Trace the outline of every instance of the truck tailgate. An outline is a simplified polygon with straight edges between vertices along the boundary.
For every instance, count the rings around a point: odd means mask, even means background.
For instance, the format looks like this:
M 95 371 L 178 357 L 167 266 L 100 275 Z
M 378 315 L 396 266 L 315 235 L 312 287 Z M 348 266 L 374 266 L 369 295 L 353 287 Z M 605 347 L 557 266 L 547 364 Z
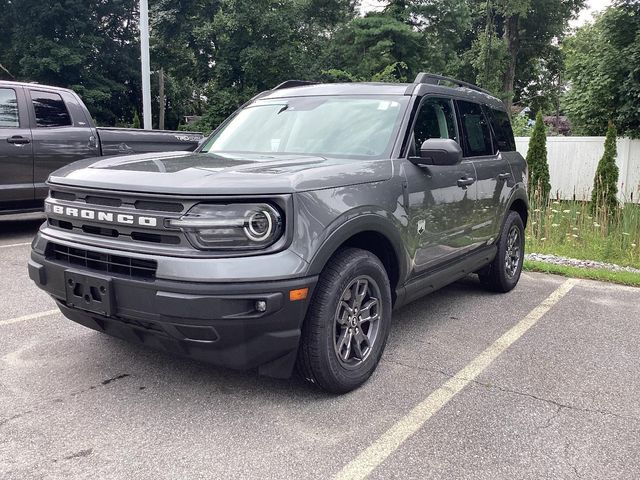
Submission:
M 196 149 L 200 141 L 203 137 L 202 133 L 192 132 L 171 131 L 159 130 L 149 130 L 118 128 L 97 128 L 101 144 L 102 155 L 106 156 L 170 151 L 192 151 Z

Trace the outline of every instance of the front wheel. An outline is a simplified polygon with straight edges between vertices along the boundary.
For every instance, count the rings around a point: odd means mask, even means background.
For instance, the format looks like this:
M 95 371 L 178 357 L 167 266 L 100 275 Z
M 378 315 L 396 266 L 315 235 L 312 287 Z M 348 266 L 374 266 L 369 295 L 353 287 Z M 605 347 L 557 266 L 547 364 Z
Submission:
M 489 266 L 479 273 L 480 282 L 491 290 L 496 292 L 505 293 L 511 291 L 518 283 L 522 270 L 524 259 L 525 246 L 524 225 L 521 217 L 517 212 L 511 211 L 507 217 L 502 229 L 500 238 L 497 243 L 497 253 L 495 258 Z
M 297 364 L 299 371 L 304 378 L 327 391 L 335 393 L 345 393 L 357 388 L 367 381 L 375 369 L 381 357 L 388 337 L 392 310 L 390 284 L 385 268 L 376 256 L 365 250 L 350 248 L 339 252 L 330 261 L 321 274 L 303 328 Z

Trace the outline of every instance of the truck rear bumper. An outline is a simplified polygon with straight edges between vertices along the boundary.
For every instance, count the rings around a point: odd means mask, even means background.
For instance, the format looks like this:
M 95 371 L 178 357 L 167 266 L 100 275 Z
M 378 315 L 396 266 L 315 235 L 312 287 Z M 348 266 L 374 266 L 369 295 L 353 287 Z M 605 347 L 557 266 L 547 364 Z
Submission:
M 290 377 L 294 365 L 303 321 L 318 277 L 301 278 L 293 280 L 249 283 L 195 283 L 155 279 L 151 280 L 133 279 L 60 263 L 32 250 L 28 268 L 31 279 L 54 298 L 63 314 L 68 318 L 87 327 L 136 343 L 147 345 L 164 351 L 234 369 L 258 369 L 261 374 L 281 378 Z M 306 299 L 290 301 L 290 291 L 309 288 Z M 97 303 L 89 296 L 102 297 Z

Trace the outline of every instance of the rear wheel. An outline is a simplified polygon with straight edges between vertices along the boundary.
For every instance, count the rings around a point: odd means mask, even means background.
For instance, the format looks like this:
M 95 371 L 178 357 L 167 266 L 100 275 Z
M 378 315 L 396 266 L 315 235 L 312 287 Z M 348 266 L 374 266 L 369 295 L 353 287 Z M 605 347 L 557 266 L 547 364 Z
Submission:
M 502 229 L 500 238 L 497 243 L 498 247 L 496 257 L 490 265 L 478 274 L 482 283 L 488 288 L 493 291 L 504 293 L 511 291 L 518 283 L 521 273 L 524 260 L 525 239 L 524 234 L 524 227 L 522 219 L 517 212 L 511 211 L 507 217 Z
M 387 340 L 391 318 L 391 301 L 390 284 L 384 267 L 378 258 L 368 251 L 350 248 L 340 251 L 327 265 L 321 275 L 303 327 L 297 365 L 299 371 L 304 378 L 325 390 L 335 393 L 344 393 L 357 388 L 369 378 L 378 364 Z

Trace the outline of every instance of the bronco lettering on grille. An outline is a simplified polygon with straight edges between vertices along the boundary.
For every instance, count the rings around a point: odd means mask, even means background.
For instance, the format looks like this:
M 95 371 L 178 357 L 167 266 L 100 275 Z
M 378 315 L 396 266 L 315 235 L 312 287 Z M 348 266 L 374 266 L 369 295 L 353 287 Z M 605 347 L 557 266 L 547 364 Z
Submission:
M 156 227 L 158 224 L 158 220 L 156 217 L 142 216 L 127 214 L 115 213 L 103 211 L 78 208 L 59 205 L 50 205 L 51 212 L 57 215 L 95 221 L 128 225 L 134 225 L 148 227 Z

